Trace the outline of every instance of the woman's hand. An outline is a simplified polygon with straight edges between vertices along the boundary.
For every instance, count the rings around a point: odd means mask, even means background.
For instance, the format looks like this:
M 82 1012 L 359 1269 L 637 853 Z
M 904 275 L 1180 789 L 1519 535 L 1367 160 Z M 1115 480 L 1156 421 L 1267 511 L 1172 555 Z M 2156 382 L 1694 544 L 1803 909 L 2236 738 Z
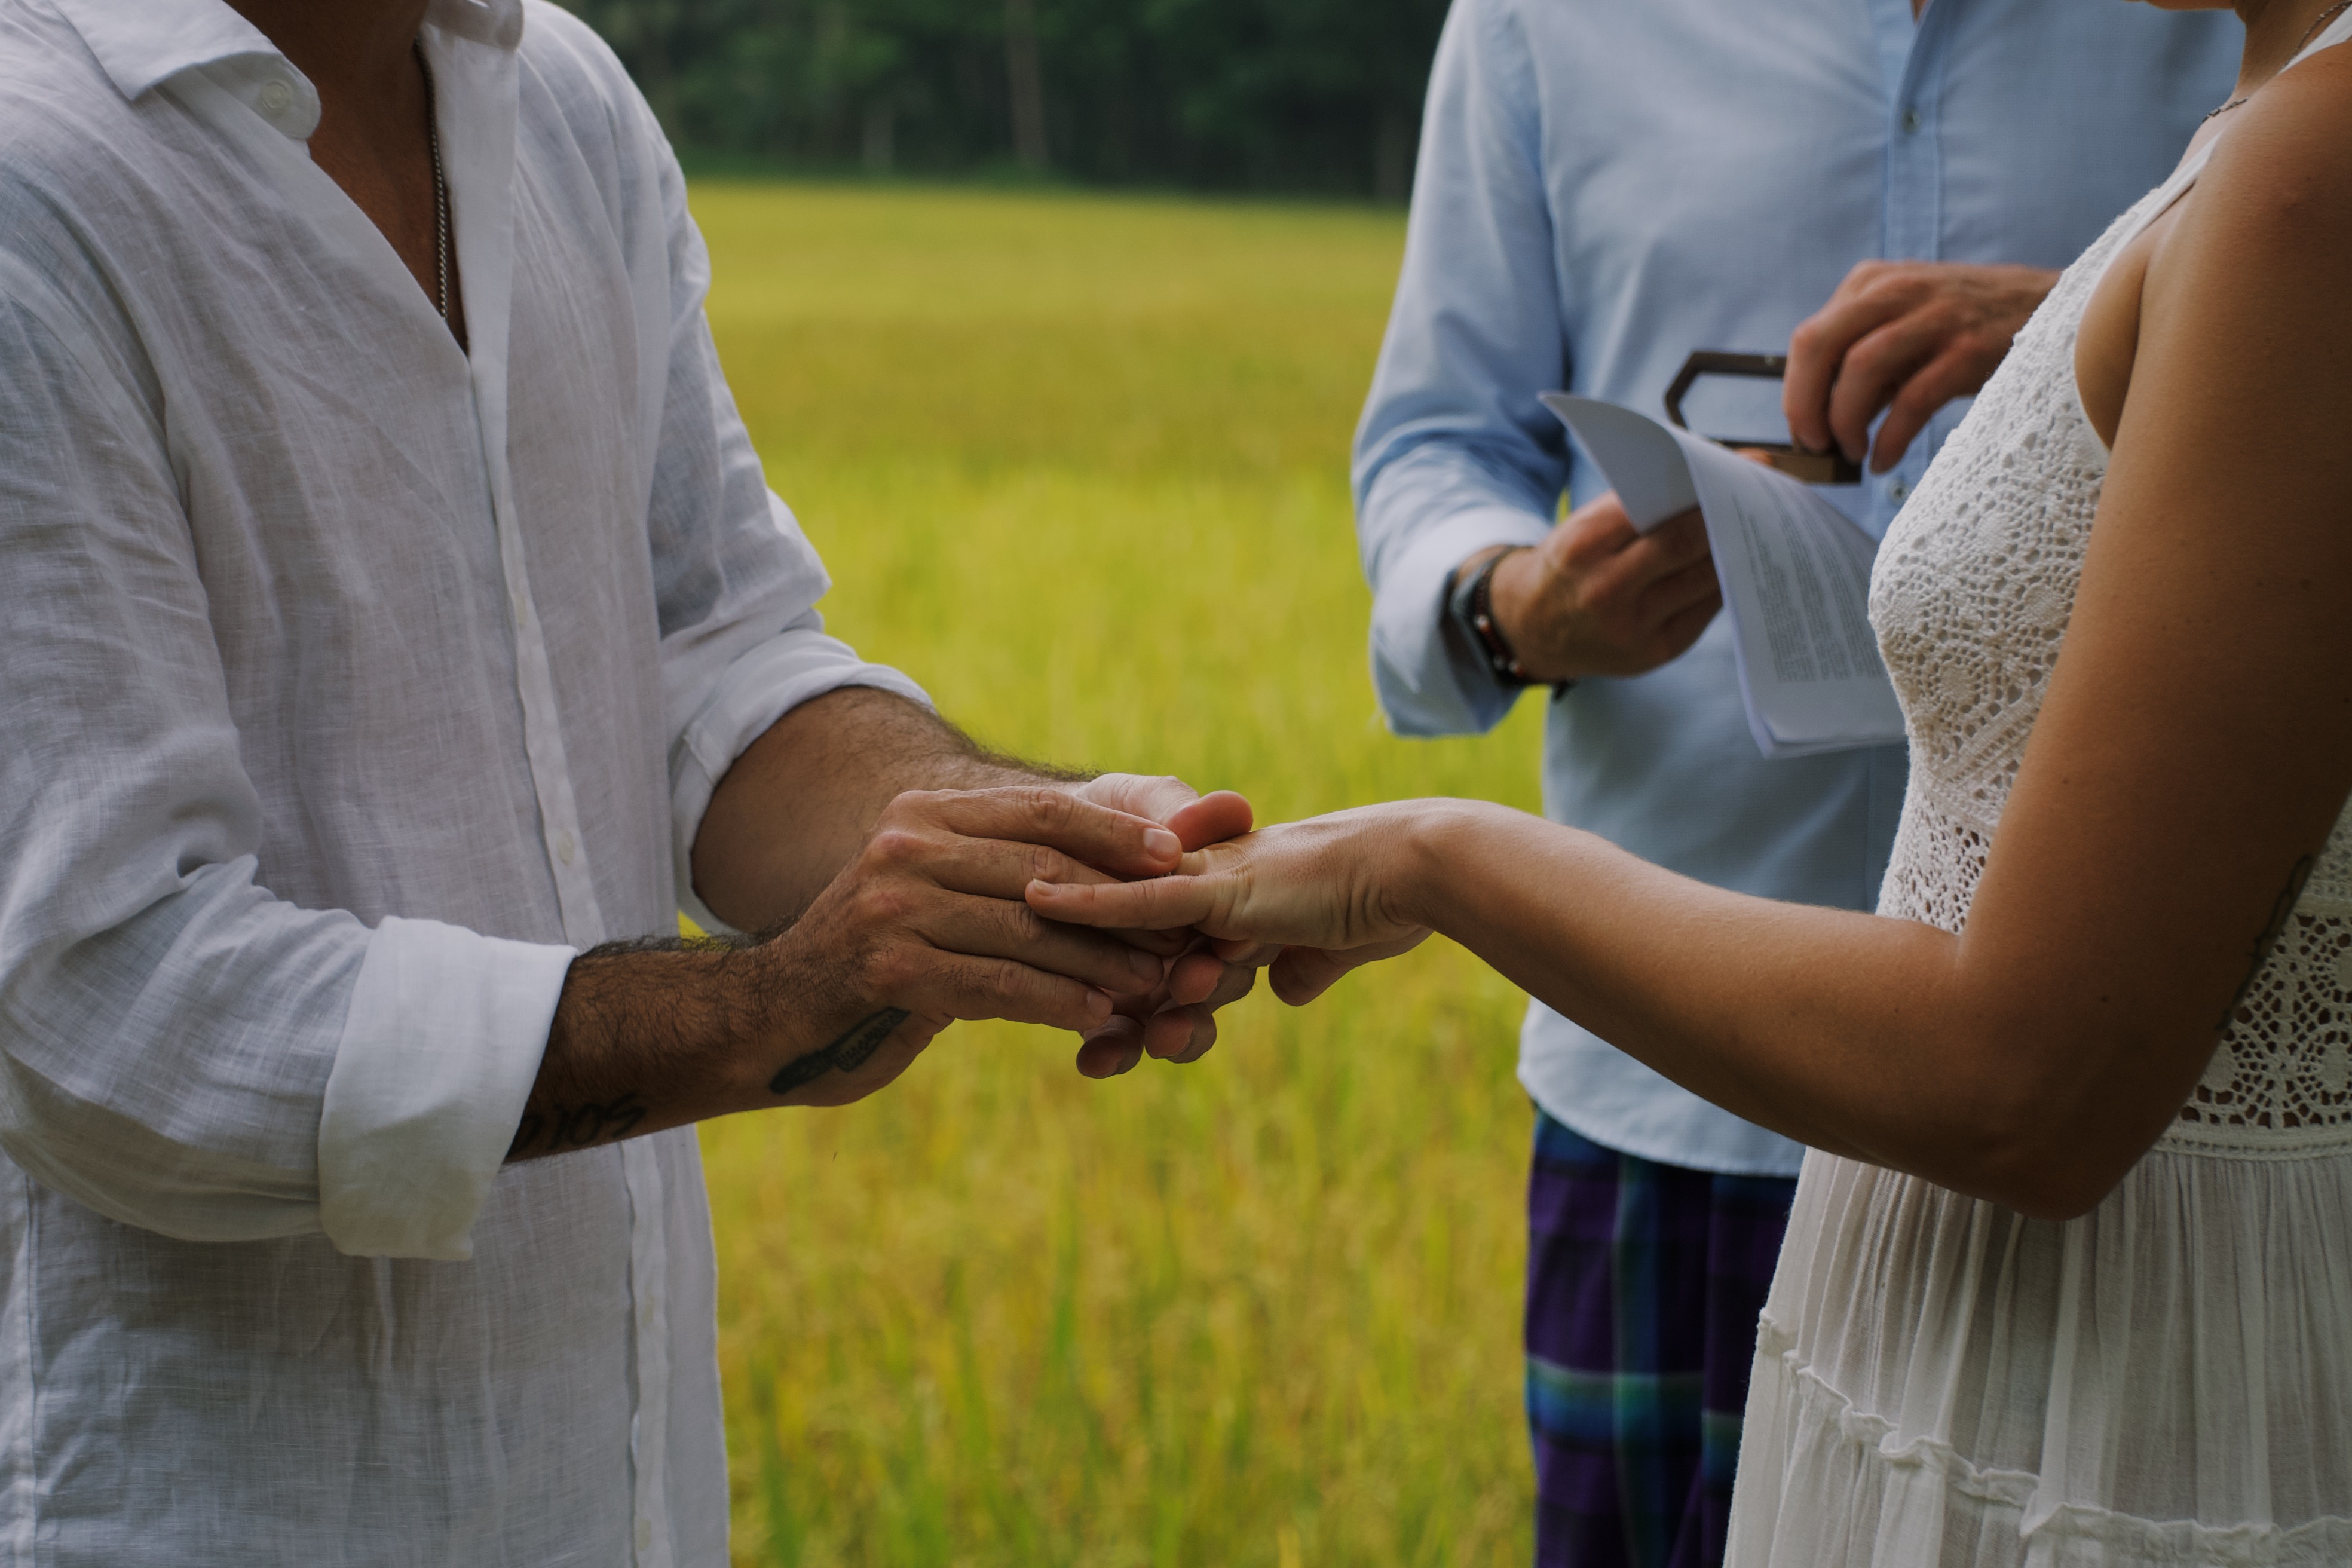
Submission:
M 1083 1036 L 1075 1064 L 1081 1074 L 1099 1079 L 1129 1071 L 1146 1056 L 1181 1065 L 1195 1062 L 1213 1046 L 1218 1033 L 1215 1013 L 1254 989 L 1257 969 L 1274 956 L 1241 943 L 1223 950 L 1193 931 L 1148 931 L 1131 929 L 1116 933 L 1132 945 L 1157 953 L 1167 962 L 1161 984 L 1148 995 L 1115 997 L 1112 1019 Z M 1108 773 L 1078 785 L 1072 791 L 1085 800 L 1157 822 L 1178 836 L 1182 850 L 1199 849 L 1250 831 L 1254 814 L 1246 798 L 1228 790 L 1202 796 L 1181 778 Z
M 1296 945 L 1284 948 L 1268 969 L 1269 985 L 1280 1000 L 1292 1006 L 1303 1006 L 1316 999 L 1349 971 L 1412 950 L 1430 935 L 1430 927 L 1416 927 L 1392 940 L 1339 951 Z
M 1277 944 L 1286 950 L 1275 963 L 1270 978 L 1278 996 L 1297 1005 L 1318 994 L 1350 967 L 1408 950 L 1427 936 L 1427 926 L 1404 910 L 1405 895 L 1420 846 L 1416 825 L 1440 804 L 1407 801 L 1360 808 L 1258 831 L 1185 855 L 1176 873 L 1151 880 L 1093 885 L 1032 881 L 1026 898 L 1034 912 L 1056 921 L 1120 930 L 1198 929 L 1229 952 L 1251 945 Z

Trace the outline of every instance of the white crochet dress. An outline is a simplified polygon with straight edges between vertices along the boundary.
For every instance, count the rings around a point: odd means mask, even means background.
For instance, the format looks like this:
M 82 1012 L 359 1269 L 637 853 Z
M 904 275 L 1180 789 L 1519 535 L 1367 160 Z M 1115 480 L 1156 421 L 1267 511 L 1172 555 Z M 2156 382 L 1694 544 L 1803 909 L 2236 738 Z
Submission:
M 1805 1163 L 1784 1250 L 1762 1320 L 1729 1530 L 1732 1567 L 2176 1568 L 2187 1564 L 2352 1564 L 2352 811 L 2338 821 L 2281 940 L 2172 1128 L 2092 1214 L 2069 1223 L 2039 1222 L 1901 1173 L 1815 1152 Z M 2081 314 L 2107 261 L 2195 179 L 2200 156 L 2124 216 L 2067 271 L 1886 536 L 1874 575 L 1870 611 L 1907 717 L 1914 770 L 1879 912 L 1958 931 L 1965 918 L 2063 637 L 2107 461 L 2074 389 L 2074 350 Z M 2348 16 L 2313 47 L 2352 34 Z

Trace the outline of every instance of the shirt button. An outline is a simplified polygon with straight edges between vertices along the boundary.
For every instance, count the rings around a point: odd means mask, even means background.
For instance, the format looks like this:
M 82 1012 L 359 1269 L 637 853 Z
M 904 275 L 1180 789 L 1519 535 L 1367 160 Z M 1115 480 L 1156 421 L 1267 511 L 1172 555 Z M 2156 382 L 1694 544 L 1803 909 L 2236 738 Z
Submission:
M 1907 482 L 1898 478 L 1890 484 L 1888 493 L 1893 500 L 1900 501 L 1906 499 L 1910 491 Z
M 649 1519 L 641 1519 L 637 1521 L 635 1531 L 635 1542 L 638 1552 L 649 1552 L 653 1542 L 654 1531 L 652 1522 Z
M 267 117 L 275 119 L 283 114 L 291 107 L 295 96 L 292 89 L 285 80 L 273 79 L 262 85 L 257 95 L 257 104 L 260 110 Z
M 573 863 L 577 850 L 576 840 L 569 829 L 559 831 L 555 846 L 557 857 L 562 864 L 568 867 Z
M 1901 121 L 1902 130 L 1907 134 L 1916 134 L 1920 131 L 1924 122 L 1921 114 L 1914 109 L 1906 111 Z

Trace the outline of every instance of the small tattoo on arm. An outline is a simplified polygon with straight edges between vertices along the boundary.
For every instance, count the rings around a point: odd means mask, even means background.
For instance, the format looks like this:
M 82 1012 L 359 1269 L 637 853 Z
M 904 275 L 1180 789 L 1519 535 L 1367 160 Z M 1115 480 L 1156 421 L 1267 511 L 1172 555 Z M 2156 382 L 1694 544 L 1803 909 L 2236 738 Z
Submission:
M 602 1104 L 589 1103 L 575 1105 L 551 1104 L 523 1114 L 509 1152 L 509 1159 L 537 1153 L 554 1153 L 625 1139 L 646 1118 L 649 1110 L 633 1091 Z
M 829 1045 L 805 1054 L 786 1064 L 771 1081 L 771 1091 L 780 1097 L 834 1070 L 853 1071 L 865 1064 L 893 1032 L 911 1016 L 906 1009 L 886 1008 L 862 1020 Z
M 2315 866 L 2315 857 L 2306 853 L 2296 862 L 2253 946 L 2246 976 L 2215 1026 L 2218 1031 L 2227 1031 L 2236 1020 L 2238 1009 L 2252 988 L 2279 938 L 2284 932 Z

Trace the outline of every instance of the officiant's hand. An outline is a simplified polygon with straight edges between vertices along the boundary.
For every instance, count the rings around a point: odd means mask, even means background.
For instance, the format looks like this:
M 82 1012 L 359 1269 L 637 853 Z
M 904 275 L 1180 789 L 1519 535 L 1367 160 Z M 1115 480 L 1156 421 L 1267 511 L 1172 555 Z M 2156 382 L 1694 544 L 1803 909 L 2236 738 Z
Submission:
M 2055 284 L 2058 273 L 2023 266 L 1871 260 L 1856 265 L 1824 306 L 1792 334 L 1783 387 L 1784 411 L 1794 441 L 1817 452 L 1837 447 L 1857 464 L 1868 454 L 1874 473 L 1892 468 L 1935 413 L 1952 399 L 1978 393 L 2005 356 L 2014 337 Z M 1886 416 L 1873 445 L 1868 428 L 1883 409 Z
M 1696 641 L 1722 604 L 1705 531 L 1696 509 L 1645 534 L 1637 533 L 1613 491 L 1573 510 L 1538 546 L 1514 552 L 1497 567 L 1492 584 L 1492 606 L 1501 630 L 1530 678 L 1545 681 L 1644 673 L 1676 658 Z M 1475 572 L 1492 551 L 1469 558 L 1458 572 Z

